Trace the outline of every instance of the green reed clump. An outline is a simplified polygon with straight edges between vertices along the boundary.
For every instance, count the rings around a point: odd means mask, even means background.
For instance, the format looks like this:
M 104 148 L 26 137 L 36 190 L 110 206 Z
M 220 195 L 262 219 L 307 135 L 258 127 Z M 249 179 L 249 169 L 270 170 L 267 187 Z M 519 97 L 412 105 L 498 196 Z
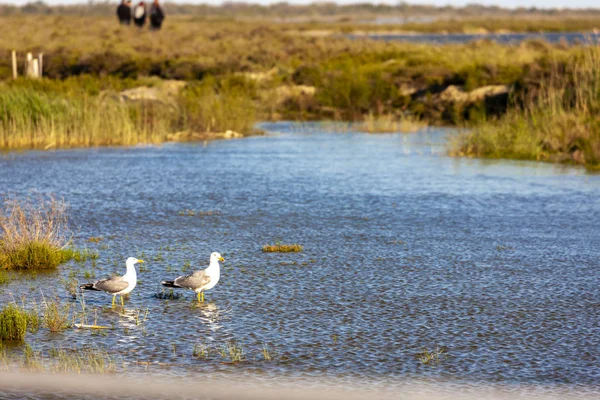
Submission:
M 285 244 L 277 243 L 273 245 L 264 245 L 262 249 L 263 252 L 300 252 L 303 250 L 303 246 L 302 246 L 298 244 Z
M 71 307 L 70 303 L 61 304 L 58 300 L 50 301 L 44 300 L 44 306 L 45 308 L 43 316 L 43 325 L 52 332 L 59 332 L 70 327 Z
M 519 100 L 505 115 L 497 120 L 485 121 L 456 136 L 451 144 L 451 155 L 497 158 L 525 159 L 580 164 L 589 169 L 600 169 L 600 49 L 589 46 L 567 63 L 556 63 L 552 74 L 543 81 L 537 93 Z
M 5 341 L 23 341 L 25 337 L 28 323 L 28 314 L 26 310 L 13 303 L 10 303 L 4 307 L 0 313 L 0 340 Z
M 15 199 L 6 201 L 4 207 L 0 209 L 0 268 L 9 269 L 22 269 L 31 270 L 56 268 L 59 264 L 70 259 L 70 253 L 64 248 L 70 240 L 70 233 L 67 227 L 67 205 L 62 201 L 50 197 L 49 201 L 40 200 L 36 202 L 30 199 L 20 201 Z
M 0 149 L 59 148 L 83 146 L 132 145 L 140 143 L 158 143 L 165 140 L 168 133 L 170 120 L 165 117 L 167 111 L 159 111 L 164 107 L 151 104 L 126 104 L 110 96 L 68 95 L 42 92 L 30 88 L 11 87 L 0 90 Z
M 243 133 L 252 132 L 256 119 L 256 107 L 252 99 L 256 96 L 254 86 L 251 82 L 239 77 L 227 77 L 220 79 L 209 77 L 198 83 L 188 84 L 181 93 L 178 102 L 182 109 L 182 128 L 194 132 L 224 132 L 228 130 Z

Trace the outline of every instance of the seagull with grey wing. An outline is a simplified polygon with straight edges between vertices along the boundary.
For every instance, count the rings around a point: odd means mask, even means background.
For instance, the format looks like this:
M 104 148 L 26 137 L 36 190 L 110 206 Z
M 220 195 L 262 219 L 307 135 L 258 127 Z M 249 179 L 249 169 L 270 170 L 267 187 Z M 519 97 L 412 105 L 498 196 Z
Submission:
M 207 269 L 196 271 L 188 275 L 180 276 L 172 281 L 162 281 L 161 284 L 166 287 L 173 288 L 184 288 L 194 290 L 197 294 L 198 302 L 204 302 L 204 291 L 211 289 L 217 284 L 220 278 L 220 268 L 219 261 L 224 261 L 224 258 L 217 252 L 213 252 L 210 257 L 210 263 Z
M 113 295 L 112 304 L 114 307 L 116 295 L 121 295 L 121 304 L 124 305 L 123 295 L 130 293 L 135 287 L 137 283 L 137 276 L 135 268 L 135 264 L 145 262 L 130 256 L 126 261 L 126 273 L 122 276 L 115 276 L 97 281 L 92 283 L 88 283 L 80 286 L 80 288 L 85 290 L 102 291 L 109 293 Z

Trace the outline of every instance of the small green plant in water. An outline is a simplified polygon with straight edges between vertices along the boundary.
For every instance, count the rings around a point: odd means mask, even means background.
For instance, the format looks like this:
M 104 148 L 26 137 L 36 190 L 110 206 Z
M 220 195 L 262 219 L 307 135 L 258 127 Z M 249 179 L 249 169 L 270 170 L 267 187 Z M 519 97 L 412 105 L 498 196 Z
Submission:
M 210 355 L 210 349 L 205 343 L 195 344 L 192 355 L 194 357 L 206 360 L 209 359 Z
M 28 318 L 28 312 L 14 303 L 10 303 L 4 307 L 0 313 L 0 340 L 5 341 L 23 341 L 27 332 Z
M 70 303 L 60 304 L 58 300 L 52 301 L 48 301 L 44 300 L 45 309 L 43 319 L 44 326 L 52 332 L 59 332 L 70 327 L 71 306 Z
M 243 350 L 243 346 L 239 345 L 233 341 L 231 341 L 221 346 L 222 347 L 218 350 L 220 355 L 224 358 L 228 359 L 230 363 L 237 363 L 245 361 L 245 356 Z
M 299 252 L 303 251 L 303 246 L 302 246 L 298 244 L 285 244 L 277 243 L 273 245 L 264 245 L 262 249 L 263 252 Z
M 47 202 L 43 198 L 36 202 L 30 199 L 21 201 L 17 200 L 8 200 L 0 210 L 0 268 L 9 269 L 22 269 L 31 270 L 56 268 L 60 264 L 69 260 L 70 254 L 64 249 L 70 239 L 70 233 L 67 227 L 67 207 L 64 202 L 50 198 Z
M 442 361 L 446 354 L 445 350 L 438 347 L 432 351 L 427 349 L 423 349 L 421 353 L 419 353 L 418 358 L 422 365 L 437 365 Z
M 270 352 L 269 347 L 265 344 L 263 344 L 261 351 L 263 358 L 266 361 L 270 361 L 272 360 L 272 356 Z

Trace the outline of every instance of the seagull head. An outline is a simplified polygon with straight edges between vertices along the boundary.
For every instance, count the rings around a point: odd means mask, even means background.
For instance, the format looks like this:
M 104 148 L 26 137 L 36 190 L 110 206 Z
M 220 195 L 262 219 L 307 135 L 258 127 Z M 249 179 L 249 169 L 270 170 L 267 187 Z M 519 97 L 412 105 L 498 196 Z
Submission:
M 144 261 L 133 257 L 129 257 L 126 261 L 126 264 L 132 266 L 138 263 L 144 263 Z
M 217 252 L 212 252 L 210 260 L 212 264 L 213 260 L 215 262 L 221 261 L 222 263 L 224 260 L 224 259 L 221 255 L 221 254 Z

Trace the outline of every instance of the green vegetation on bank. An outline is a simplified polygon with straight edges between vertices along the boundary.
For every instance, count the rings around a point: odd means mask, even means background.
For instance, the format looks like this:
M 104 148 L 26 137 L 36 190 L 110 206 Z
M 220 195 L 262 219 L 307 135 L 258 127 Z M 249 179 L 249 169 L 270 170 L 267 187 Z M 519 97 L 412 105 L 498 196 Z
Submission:
M 600 169 L 600 48 L 590 47 L 565 64 L 556 64 L 551 75 L 541 80 L 536 93 L 523 94 L 516 98 L 507 113 L 500 118 L 481 121 L 456 137 L 452 143 L 451 154 L 462 156 L 472 156 L 494 158 L 524 159 L 568 163 L 581 164 L 592 170 Z
M 346 32 L 352 22 L 325 24 L 317 22 L 265 24 L 246 20 L 227 20 L 175 17 L 159 32 L 137 31 L 116 24 L 114 19 L 65 16 L 16 16 L 0 18 L 7 28 L 0 40 L 0 137 L 0 149 L 51 148 L 85 146 L 128 145 L 179 140 L 198 140 L 252 133 L 255 121 L 277 119 L 355 121 L 359 129 L 368 132 L 413 131 L 427 125 L 450 125 L 472 129 L 455 140 L 450 151 L 456 155 L 520 158 L 579 163 L 596 169 L 598 140 L 594 128 L 595 89 L 575 85 L 587 94 L 577 93 L 575 101 L 570 86 L 558 87 L 555 82 L 581 82 L 582 64 L 593 47 L 552 45 L 534 39 L 514 46 L 482 40 L 466 44 L 433 45 L 353 39 L 331 34 Z M 44 52 L 44 80 L 10 80 L 10 49 Z M 568 21 L 553 14 L 538 21 Z M 494 30 L 487 19 L 480 19 L 483 24 Z
M 157 89 L 149 88 L 141 92 L 142 100 L 127 101 L 114 89 L 131 84 L 131 80 L 121 84 L 118 79 L 104 80 L 87 76 L 63 80 L 21 80 L 0 84 L 0 123 L 0 149 L 71 147 L 118 145 L 133 145 L 141 143 L 159 143 L 169 140 L 192 139 L 195 132 L 215 132 L 231 130 L 249 133 L 255 121 L 253 107 L 246 88 L 226 79 L 217 82 L 209 79 L 189 85 L 179 93 L 172 95 Z

